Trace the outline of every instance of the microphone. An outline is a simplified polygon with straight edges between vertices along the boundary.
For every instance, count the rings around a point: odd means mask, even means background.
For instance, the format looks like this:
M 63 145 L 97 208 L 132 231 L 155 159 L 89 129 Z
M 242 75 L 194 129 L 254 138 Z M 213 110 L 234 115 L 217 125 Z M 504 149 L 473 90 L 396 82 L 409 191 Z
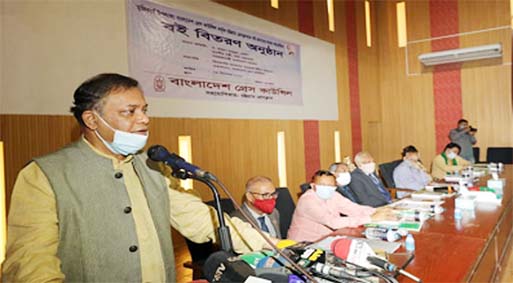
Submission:
M 153 145 L 147 151 L 148 155 L 151 160 L 159 162 L 163 162 L 168 165 L 174 170 L 183 170 L 197 177 L 206 178 L 216 182 L 217 179 L 214 175 L 206 171 L 205 171 L 194 165 L 185 161 L 186 160 L 174 153 L 170 153 L 166 148 L 160 145 Z
M 203 268 L 203 272 L 206 279 L 210 282 L 244 282 L 248 277 L 257 275 L 251 266 L 237 257 L 230 253 L 223 251 L 219 251 L 210 255 L 205 262 Z
M 376 256 L 376 255 L 370 246 L 366 242 L 355 239 L 341 238 L 336 240 L 331 243 L 331 251 L 335 256 L 354 264 L 362 266 L 368 269 L 374 267 L 368 262 L 367 258 L 371 256 Z
M 338 279 L 345 279 L 354 280 L 356 274 L 350 274 L 348 270 L 346 268 L 329 265 L 321 263 L 316 263 L 312 266 L 311 270 L 312 270 L 319 274 L 330 276 L 334 277 Z M 355 273 L 355 271 L 352 272 Z
M 371 264 L 390 272 L 398 272 L 403 275 L 417 282 L 423 282 L 419 278 L 402 269 L 398 268 L 396 265 L 381 258 L 373 256 L 368 256 L 367 259 Z

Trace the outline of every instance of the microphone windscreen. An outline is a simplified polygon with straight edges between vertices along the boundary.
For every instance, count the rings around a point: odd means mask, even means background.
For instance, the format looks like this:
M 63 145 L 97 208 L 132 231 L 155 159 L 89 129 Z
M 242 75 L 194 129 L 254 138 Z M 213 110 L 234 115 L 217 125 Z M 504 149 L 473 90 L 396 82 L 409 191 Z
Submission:
M 224 251 L 219 251 L 210 255 L 205 262 L 203 268 L 203 272 L 206 279 L 210 282 L 244 282 L 251 275 L 255 276 L 255 272 L 251 266 L 245 262 L 239 259 L 234 255 Z
M 361 240 L 355 239 L 342 238 L 334 241 L 331 246 L 333 254 L 338 257 L 351 263 L 357 264 L 367 268 L 372 268 L 372 265 L 367 261 L 367 257 L 371 256 L 375 256 L 375 254 L 371 247 L 365 242 Z
M 154 145 L 150 147 L 147 152 L 150 159 L 154 161 L 160 162 L 161 160 L 162 162 L 166 161 L 166 160 L 169 155 L 169 153 L 166 148 L 160 145 Z
M 342 259 L 347 260 L 352 240 L 347 238 L 341 238 L 336 240 L 331 243 L 331 250 L 334 255 Z

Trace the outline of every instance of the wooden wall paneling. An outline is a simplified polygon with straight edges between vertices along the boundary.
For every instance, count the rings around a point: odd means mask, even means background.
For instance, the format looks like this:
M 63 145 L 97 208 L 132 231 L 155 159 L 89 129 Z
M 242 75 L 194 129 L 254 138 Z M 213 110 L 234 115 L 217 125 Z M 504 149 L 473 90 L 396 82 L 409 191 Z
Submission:
M 485 160 L 486 156 L 486 148 L 493 146 L 513 146 L 513 124 L 511 94 L 511 70 L 510 66 L 498 66 L 496 67 L 471 68 L 462 70 L 463 113 L 470 123 L 479 130 L 476 135 L 478 142 L 476 145 L 482 149 L 481 160 Z
M 463 114 L 473 126 L 479 129 L 476 135 L 479 142 L 475 145 L 481 148 L 481 160 L 486 160 L 486 148 L 493 146 L 513 146 L 513 115 L 511 91 L 511 66 L 502 63 L 511 64 L 511 29 L 506 29 L 460 36 L 460 45 L 464 47 L 501 42 L 503 46 L 503 60 L 486 60 L 467 63 L 463 64 L 461 75 L 462 89 Z M 459 25 L 462 32 L 505 26 L 510 25 L 509 1 L 487 1 L 486 3 L 477 1 L 460 1 L 460 16 Z
M 334 32 L 330 31 L 329 28 L 328 16 L 327 1 L 313 1 L 313 12 L 314 22 L 315 30 L 314 28 L 315 37 L 329 42 L 333 43 Z M 344 28 L 344 26 L 338 26 L 338 28 Z M 335 16 L 340 16 L 340 15 L 335 13 Z M 335 30 L 337 29 L 337 25 L 335 25 Z
M 379 61 L 380 71 L 379 75 L 383 122 L 382 140 L 383 144 L 381 158 L 381 162 L 399 159 L 401 150 L 406 145 L 413 144 L 419 149 L 425 163 L 429 163 L 435 154 L 434 141 L 434 126 L 432 84 L 431 74 L 427 74 L 419 76 L 407 76 L 405 59 L 406 53 L 406 47 L 399 48 L 397 41 L 396 7 L 394 2 L 379 2 L 379 28 L 378 32 L 379 48 Z M 408 8 L 411 2 L 407 2 L 407 29 L 410 25 L 414 27 L 423 25 L 415 20 L 421 20 L 429 17 L 428 11 L 424 10 Z M 413 31 L 426 32 L 423 28 L 412 28 Z M 413 9 L 415 18 L 408 14 Z M 413 5 L 420 5 L 416 1 Z
M 4 141 L 5 148 L 6 192 L 6 196 L 7 208 L 9 206 L 12 189 L 17 174 L 32 158 L 43 155 L 55 150 L 76 139 L 80 136 L 80 131 L 78 125 L 72 116 L 51 116 L 29 115 L 0 115 L 0 140 Z
M 410 0 L 406 2 L 406 13 L 407 39 L 408 43 L 406 53 L 407 51 L 409 73 L 420 74 L 423 70 L 422 65 L 418 59 L 419 54 L 431 52 L 431 45 L 430 41 L 418 43 L 410 43 L 411 41 L 427 39 L 430 38 L 430 25 L 428 24 L 430 20 L 429 15 L 429 1 L 420 1 Z
M 349 89 L 348 65 L 347 48 L 346 19 L 345 2 L 341 1 L 334 1 L 335 21 L 335 30 L 334 38 L 336 57 L 337 84 L 338 100 L 339 122 L 337 126 L 339 127 L 341 138 L 341 153 L 342 157 L 347 156 L 353 156 L 352 147 L 351 124 Z M 329 157 L 327 160 L 321 159 L 322 164 L 329 163 Z
M 382 148 L 382 144 L 376 139 L 378 132 L 381 133 L 381 124 L 382 116 L 381 101 L 379 74 L 380 68 L 378 64 L 378 51 L 380 47 L 380 43 L 376 38 L 378 37 L 377 26 L 377 20 L 375 10 L 379 1 L 371 1 L 371 34 L 373 38 L 371 47 L 367 47 L 366 40 L 365 11 L 363 1 L 356 1 L 356 20 L 357 38 L 358 56 L 359 78 L 360 100 L 362 128 L 362 150 L 370 152 L 376 160 L 381 160 Z
M 458 0 L 459 20 L 459 32 L 466 32 L 497 27 L 500 26 L 509 26 L 511 22 L 511 18 L 509 6 L 509 0 L 498 0 L 478 1 Z
M 429 1 L 406 0 L 406 12 L 407 34 L 407 40 L 410 41 L 418 40 L 428 38 L 430 37 L 430 27 L 429 23 L 430 19 L 429 10 Z M 395 9 L 395 2 L 394 5 L 394 9 Z
M 305 176 L 304 164 L 305 164 L 304 150 L 303 127 L 302 121 L 280 121 L 276 130 L 280 131 L 286 128 L 285 134 L 286 144 L 287 174 L 288 187 L 294 200 L 297 200 L 297 196 L 300 191 L 299 185 L 310 179 L 310 176 Z
M 334 145 L 333 141 L 334 131 L 338 129 L 339 123 L 338 121 L 319 121 L 319 134 L 320 156 L 320 169 L 327 169 L 330 164 L 334 162 Z M 337 29 L 345 29 L 345 26 L 337 26 L 335 21 L 335 32 L 329 30 L 328 18 L 327 1 L 313 1 L 313 12 L 315 31 L 315 35 L 316 37 L 329 42 L 334 43 L 335 33 Z M 343 16 L 335 11 L 335 17 Z M 340 93 L 338 93 L 338 100 L 340 100 Z M 308 180 L 312 176 L 306 176 Z
M 336 121 L 321 121 L 319 124 L 320 151 L 321 168 L 318 169 L 325 169 L 327 170 L 332 163 L 335 162 L 334 136 L 334 131 L 339 130 L 340 122 Z
M 298 26 L 297 5 L 297 1 L 279 1 L 279 9 L 272 8 L 269 0 L 255 0 L 249 1 L 227 0 L 216 0 L 215 2 L 249 14 L 290 28 L 297 31 Z

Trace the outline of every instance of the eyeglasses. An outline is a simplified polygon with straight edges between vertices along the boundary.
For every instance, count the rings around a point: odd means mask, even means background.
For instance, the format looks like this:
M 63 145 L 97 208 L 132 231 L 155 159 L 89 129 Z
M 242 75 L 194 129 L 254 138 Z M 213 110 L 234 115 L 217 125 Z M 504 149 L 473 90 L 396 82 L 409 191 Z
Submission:
M 248 192 L 254 195 L 257 195 L 263 198 L 264 199 L 269 199 L 274 198 L 274 199 L 278 197 L 278 191 L 274 191 L 273 193 L 261 193 L 251 192 L 252 191 Z

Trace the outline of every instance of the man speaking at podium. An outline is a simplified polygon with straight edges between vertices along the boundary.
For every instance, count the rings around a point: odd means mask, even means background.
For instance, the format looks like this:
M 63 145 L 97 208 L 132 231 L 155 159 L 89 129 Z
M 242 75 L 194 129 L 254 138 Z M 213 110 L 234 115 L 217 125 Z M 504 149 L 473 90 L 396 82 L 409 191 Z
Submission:
M 149 132 L 149 118 L 146 114 L 147 104 L 137 81 L 131 78 L 116 74 L 100 74 L 84 82 L 74 93 L 74 104 L 71 111 L 79 123 L 83 134 L 79 140 L 51 154 L 36 158 L 20 171 L 13 190 L 8 221 L 8 238 L 6 259 L 3 265 L 3 280 L 9 282 L 60 282 L 64 280 L 72 282 L 175 282 L 173 246 L 170 225 L 191 240 L 198 243 L 216 240 L 215 231 L 217 225 L 214 209 L 202 203 L 201 199 L 191 194 L 179 191 L 177 180 L 166 181 L 160 170 L 153 168 L 146 154 L 141 152 L 146 143 Z M 246 223 L 237 218 L 225 218 L 231 227 L 234 247 L 237 252 L 262 249 L 265 243 L 261 236 Z

